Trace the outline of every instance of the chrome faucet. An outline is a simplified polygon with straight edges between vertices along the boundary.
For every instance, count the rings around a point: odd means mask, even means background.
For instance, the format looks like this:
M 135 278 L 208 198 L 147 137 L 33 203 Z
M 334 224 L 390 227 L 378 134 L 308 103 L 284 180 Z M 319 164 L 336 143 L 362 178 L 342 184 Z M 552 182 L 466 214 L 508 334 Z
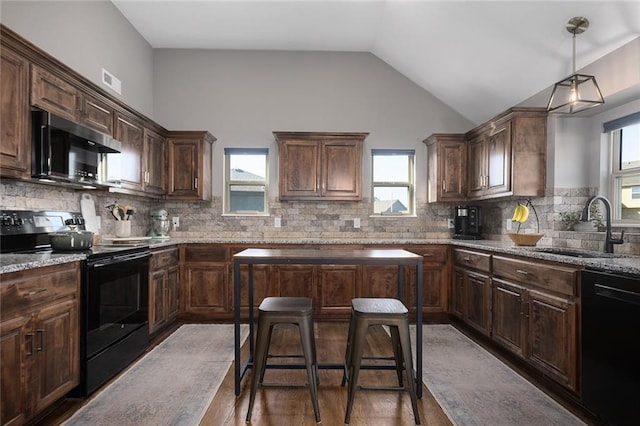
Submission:
M 624 231 L 621 231 L 620 238 L 612 238 L 611 213 L 611 203 L 605 196 L 597 195 L 590 198 L 582 212 L 581 221 L 585 222 L 590 220 L 591 211 L 591 206 L 594 201 L 601 200 L 605 207 L 606 233 L 604 249 L 604 253 L 613 253 L 613 244 L 622 244 L 623 242 Z

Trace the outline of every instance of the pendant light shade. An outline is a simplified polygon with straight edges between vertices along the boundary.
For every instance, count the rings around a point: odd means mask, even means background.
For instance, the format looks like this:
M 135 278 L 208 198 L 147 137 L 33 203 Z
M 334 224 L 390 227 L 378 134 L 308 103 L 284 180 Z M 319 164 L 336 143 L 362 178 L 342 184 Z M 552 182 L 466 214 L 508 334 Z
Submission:
M 586 31 L 589 25 L 589 21 L 583 17 L 575 17 L 570 19 L 566 27 L 567 31 L 573 34 L 573 74 L 565 79 L 555 83 L 547 107 L 547 111 L 551 112 L 572 114 L 592 108 L 604 103 L 602 95 L 594 76 L 581 74 L 577 74 L 575 70 L 575 51 L 576 35 Z

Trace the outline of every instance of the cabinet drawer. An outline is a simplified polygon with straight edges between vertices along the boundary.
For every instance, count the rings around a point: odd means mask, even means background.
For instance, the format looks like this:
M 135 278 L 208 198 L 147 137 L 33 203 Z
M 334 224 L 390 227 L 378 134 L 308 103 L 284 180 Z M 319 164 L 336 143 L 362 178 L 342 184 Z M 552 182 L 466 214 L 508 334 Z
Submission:
M 462 267 L 477 269 L 477 270 L 489 273 L 491 265 L 491 254 L 483 253 L 461 249 L 454 249 L 454 263 L 459 266 L 464 266 Z
M 24 310 L 51 301 L 76 294 L 79 290 L 80 280 L 80 263 L 76 262 L 27 270 L 2 275 L 0 287 L 0 302 L 3 318 L 7 318 Z
M 575 295 L 576 293 L 578 274 L 578 269 L 559 264 L 553 264 L 534 262 L 519 259 L 494 256 L 493 261 L 493 275 L 508 279 L 521 282 L 567 295 Z
M 422 255 L 424 258 L 424 262 L 446 263 L 448 259 L 448 248 L 445 246 L 413 246 L 406 248 L 406 250 L 416 254 Z
M 152 251 L 152 255 L 150 265 L 150 270 L 152 271 L 167 268 L 167 267 L 177 265 L 179 262 L 179 250 L 177 247 L 173 247 L 173 248 L 155 251 Z
M 185 262 L 218 262 L 227 260 L 227 246 L 214 244 L 188 244 L 185 249 Z

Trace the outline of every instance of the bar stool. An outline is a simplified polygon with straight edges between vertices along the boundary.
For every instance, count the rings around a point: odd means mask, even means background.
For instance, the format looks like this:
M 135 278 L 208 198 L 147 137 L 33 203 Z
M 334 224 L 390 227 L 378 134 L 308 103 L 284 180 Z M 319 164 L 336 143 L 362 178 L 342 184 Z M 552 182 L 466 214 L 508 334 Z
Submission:
M 267 297 L 260 303 L 258 322 L 250 398 L 246 421 L 250 423 L 257 387 L 275 386 L 280 387 L 292 387 L 296 385 L 274 384 L 263 384 L 264 375 L 267 367 L 267 358 L 273 356 L 269 354 L 269 349 L 273 327 L 279 324 L 294 324 L 298 326 L 303 353 L 303 355 L 286 355 L 286 357 L 304 357 L 308 383 L 304 386 L 309 388 L 315 415 L 316 422 L 321 422 L 318 401 L 318 372 L 312 316 L 312 302 L 310 298 L 302 297 Z
M 399 383 L 399 387 L 388 387 L 366 388 L 373 389 L 409 391 L 416 425 L 420 423 L 417 402 L 415 378 L 415 372 L 413 366 L 411 344 L 409 331 L 408 310 L 402 302 L 396 299 L 386 298 L 357 298 L 352 300 L 352 306 L 345 358 L 345 365 L 342 382 L 343 387 L 348 381 L 348 400 L 344 423 L 349 424 L 356 388 L 365 389 L 357 384 L 360 370 L 362 363 L 364 347 L 366 343 L 366 335 L 370 326 L 377 325 L 388 326 L 390 330 L 396 370 Z M 407 381 L 403 383 L 402 370 L 406 371 Z

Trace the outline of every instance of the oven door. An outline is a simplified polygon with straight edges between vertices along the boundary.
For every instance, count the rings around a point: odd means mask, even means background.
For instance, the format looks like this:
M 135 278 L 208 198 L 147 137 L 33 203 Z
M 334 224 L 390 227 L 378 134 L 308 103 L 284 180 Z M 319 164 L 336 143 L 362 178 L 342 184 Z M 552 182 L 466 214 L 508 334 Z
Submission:
M 95 259 L 89 258 L 85 263 L 85 273 L 82 292 L 82 347 L 81 366 L 86 396 L 124 368 L 145 350 L 148 344 L 148 275 L 150 254 L 148 250 L 144 250 L 111 255 Z

